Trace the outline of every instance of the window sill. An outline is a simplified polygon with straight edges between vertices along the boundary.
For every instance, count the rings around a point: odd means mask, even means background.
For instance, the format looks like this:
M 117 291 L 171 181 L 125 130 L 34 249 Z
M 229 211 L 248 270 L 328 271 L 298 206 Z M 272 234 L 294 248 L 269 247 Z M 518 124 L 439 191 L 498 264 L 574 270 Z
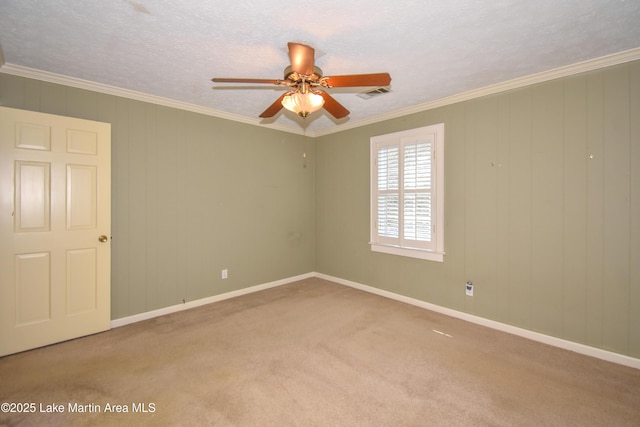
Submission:
M 371 243 L 371 251 L 377 252 L 396 255 L 432 261 L 440 262 L 444 262 L 444 252 L 439 252 L 422 250 L 416 249 L 402 248 L 395 246 L 390 246 Z

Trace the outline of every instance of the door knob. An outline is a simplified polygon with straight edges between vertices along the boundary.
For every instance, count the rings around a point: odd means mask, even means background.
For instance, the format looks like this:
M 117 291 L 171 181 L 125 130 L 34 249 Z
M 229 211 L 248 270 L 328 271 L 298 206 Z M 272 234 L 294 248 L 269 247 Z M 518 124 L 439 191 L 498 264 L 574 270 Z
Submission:
M 99 236 L 98 240 L 100 241 L 98 242 L 107 242 L 108 238 L 106 235 L 103 235 Z

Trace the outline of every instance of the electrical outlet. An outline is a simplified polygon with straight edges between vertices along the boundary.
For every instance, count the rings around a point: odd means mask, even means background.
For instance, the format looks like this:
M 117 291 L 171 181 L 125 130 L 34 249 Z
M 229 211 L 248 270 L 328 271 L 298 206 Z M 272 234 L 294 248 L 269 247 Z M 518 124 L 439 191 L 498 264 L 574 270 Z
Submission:
M 228 271 L 227 269 L 223 269 L 222 271 L 221 269 L 221 278 L 223 279 L 227 279 L 228 277 Z
M 472 282 L 471 281 L 467 281 L 466 284 L 466 295 L 469 296 L 473 296 L 474 286 Z

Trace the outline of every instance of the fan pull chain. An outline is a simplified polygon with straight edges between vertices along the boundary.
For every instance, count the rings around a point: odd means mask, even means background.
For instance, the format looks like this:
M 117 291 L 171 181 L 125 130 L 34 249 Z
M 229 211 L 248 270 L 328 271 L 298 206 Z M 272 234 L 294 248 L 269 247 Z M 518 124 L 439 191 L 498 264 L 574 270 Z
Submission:
M 303 138 L 304 142 L 303 153 L 303 168 L 307 169 L 307 164 L 306 160 L 307 154 L 306 152 L 307 148 L 306 126 L 306 117 L 303 117 Z

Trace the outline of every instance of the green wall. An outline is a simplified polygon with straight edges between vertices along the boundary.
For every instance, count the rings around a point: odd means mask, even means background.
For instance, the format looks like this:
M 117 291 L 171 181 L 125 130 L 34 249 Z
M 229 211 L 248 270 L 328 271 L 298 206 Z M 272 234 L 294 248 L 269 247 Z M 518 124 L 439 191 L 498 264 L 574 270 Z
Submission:
M 635 357 L 640 357 L 640 62 L 629 63 L 480 98 L 316 138 L 316 271 L 519 327 Z M 439 263 L 371 252 L 369 248 L 369 137 L 441 122 L 445 123 L 445 262 Z M 474 297 L 466 297 L 464 284 L 468 279 L 475 283 Z
M 112 123 L 112 221 L 113 225 L 112 272 L 112 319 L 118 318 L 263 283 L 316 271 L 530 330 L 640 358 L 640 61 L 621 65 L 426 111 L 313 139 L 155 105 L 0 73 L 0 105 Z M 369 248 L 369 137 L 441 122 L 445 122 L 445 246 L 444 264 L 371 252 Z M 463 286 L 468 279 L 475 283 L 475 297 L 466 297 Z M 220 280 L 222 268 L 229 268 L 230 279 Z M 306 149 L 308 167 L 303 169 L 302 154 Z
M 137 101 L 0 73 L 0 105 L 112 123 L 112 319 L 119 318 L 272 281 L 310 272 L 314 270 L 314 184 L 313 141 L 306 141 L 300 136 Z M 306 146 L 308 168 L 303 168 L 302 154 Z M 222 268 L 229 269 L 229 279 L 221 280 Z

